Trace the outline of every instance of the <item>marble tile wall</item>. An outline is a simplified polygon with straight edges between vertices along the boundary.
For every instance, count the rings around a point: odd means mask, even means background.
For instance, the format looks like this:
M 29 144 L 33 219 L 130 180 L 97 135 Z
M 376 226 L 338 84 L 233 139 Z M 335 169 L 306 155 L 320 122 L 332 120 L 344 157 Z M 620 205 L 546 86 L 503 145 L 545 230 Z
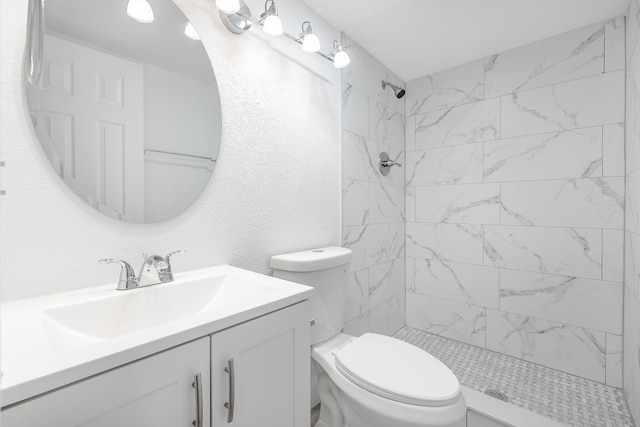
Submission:
M 624 299 L 624 335 L 622 344 L 624 381 L 624 391 L 636 424 L 640 424 L 640 0 L 631 0 L 626 22 L 626 127 L 625 131 L 626 149 L 626 200 L 627 198 L 624 233 L 625 246 Z
M 343 47 L 348 51 L 352 61 L 350 66 L 342 70 L 342 173 L 343 177 L 342 198 L 343 245 L 353 250 L 354 257 L 351 266 L 351 275 L 348 289 L 345 332 L 356 336 L 369 331 L 390 335 L 396 332 L 405 325 L 405 177 L 403 168 L 393 167 L 388 176 L 382 176 L 378 169 L 379 152 L 385 151 L 393 159 L 405 166 L 405 100 L 396 98 L 391 90 L 382 88 L 381 81 L 385 80 L 403 87 L 404 83 L 371 55 L 343 34 Z
M 406 325 L 493 350 L 617 387 L 622 387 L 623 249 L 625 238 L 625 27 L 622 16 L 412 81 L 406 84 Z M 635 247 L 640 262 L 640 198 L 638 208 L 627 222 L 626 244 Z M 639 174 L 627 175 L 627 194 L 640 184 L 640 142 L 634 164 Z M 627 298 L 627 304 L 637 306 L 639 261 L 628 275 L 635 275 L 635 298 Z M 640 326 L 640 310 L 633 311 L 636 318 L 626 320 Z M 376 140 L 361 141 L 363 147 L 375 146 Z M 367 245 L 373 253 L 380 239 Z M 630 393 L 640 394 L 638 382 Z M 637 95 L 637 81 L 630 83 Z M 367 217 L 366 212 L 359 212 L 355 217 Z M 639 63 L 639 54 L 630 59 Z

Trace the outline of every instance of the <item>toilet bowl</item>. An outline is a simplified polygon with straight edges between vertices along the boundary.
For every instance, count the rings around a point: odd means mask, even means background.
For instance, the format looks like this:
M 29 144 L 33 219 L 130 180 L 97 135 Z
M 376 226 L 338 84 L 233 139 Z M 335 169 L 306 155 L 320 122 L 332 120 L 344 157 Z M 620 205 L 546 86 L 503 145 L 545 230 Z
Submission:
M 271 260 L 274 276 L 314 287 L 317 292 L 310 300 L 312 322 L 311 333 L 312 338 L 311 357 L 317 367 L 317 391 L 321 404 L 321 412 L 317 427 L 466 427 L 466 404 L 456 377 L 443 363 L 425 351 L 403 341 L 379 334 L 369 333 L 356 337 L 342 333 L 351 250 L 338 247 L 328 247 L 313 250 L 275 256 Z
M 358 338 L 344 334 L 340 334 L 312 348 L 312 357 L 324 370 L 319 383 L 319 392 L 323 406 L 317 427 L 332 427 L 344 425 L 351 427 L 393 426 L 397 427 L 466 426 L 466 405 L 455 375 L 438 360 L 427 352 L 397 339 L 376 334 L 366 334 Z M 324 403 L 332 399 L 336 402 L 336 407 Z M 367 357 L 367 355 L 381 355 L 381 357 Z

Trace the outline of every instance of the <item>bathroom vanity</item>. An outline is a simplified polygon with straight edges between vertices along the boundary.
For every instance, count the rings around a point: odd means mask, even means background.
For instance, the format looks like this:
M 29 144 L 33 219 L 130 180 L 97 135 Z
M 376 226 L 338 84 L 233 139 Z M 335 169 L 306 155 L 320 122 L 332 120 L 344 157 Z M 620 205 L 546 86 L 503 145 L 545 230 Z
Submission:
M 309 323 L 307 301 L 312 288 L 227 266 L 221 266 L 178 275 L 175 282 L 129 291 L 118 291 L 112 286 L 5 304 L 2 308 L 2 355 L 3 367 L 1 424 L 5 427 L 72 426 L 188 426 L 205 427 L 230 423 L 237 426 L 273 425 L 294 427 L 309 423 Z

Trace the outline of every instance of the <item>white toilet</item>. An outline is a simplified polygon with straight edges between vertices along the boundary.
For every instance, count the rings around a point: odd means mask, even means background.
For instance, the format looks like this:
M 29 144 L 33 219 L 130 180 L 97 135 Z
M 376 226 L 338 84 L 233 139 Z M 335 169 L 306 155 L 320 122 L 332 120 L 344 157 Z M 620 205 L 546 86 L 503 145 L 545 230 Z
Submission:
M 317 393 L 322 404 L 320 418 L 317 427 L 466 427 L 466 404 L 456 377 L 443 363 L 425 351 L 407 343 L 391 337 L 370 333 L 355 337 L 342 333 L 350 262 L 352 257 L 351 250 L 339 247 L 327 247 L 318 249 L 275 256 L 270 261 L 275 277 L 315 287 L 316 293 L 310 300 L 312 321 L 311 332 L 312 357 L 317 375 Z

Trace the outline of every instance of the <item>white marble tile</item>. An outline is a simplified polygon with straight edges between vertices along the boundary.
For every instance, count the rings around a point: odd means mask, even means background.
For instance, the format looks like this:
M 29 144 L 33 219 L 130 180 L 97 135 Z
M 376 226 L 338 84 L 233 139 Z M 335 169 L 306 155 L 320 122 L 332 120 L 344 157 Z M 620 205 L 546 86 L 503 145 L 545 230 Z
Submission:
M 629 65 L 628 69 L 626 87 L 626 149 L 625 155 L 626 159 L 626 173 L 628 174 L 640 169 L 640 74 L 640 48 L 638 46 L 636 55 Z M 633 73 L 630 68 L 635 65 L 637 71 Z
M 625 295 L 634 295 L 637 299 L 640 295 L 640 235 L 626 231 L 625 234 L 625 247 L 624 251 L 625 255 L 624 270 L 624 282 L 627 289 Z
M 613 387 L 621 388 L 623 385 L 623 344 L 622 335 L 606 334 L 606 384 Z
M 524 46 L 513 49 L 485 59 L 486 81 L 486 98 L 494 97 L 529 89 L 535 88 L 602 73 L 604 68 L 604 27 L 602 23 L 592 25 Z
M 501 223 L 507 225 L 515 225 L 604 228 L 622 229 L 624 225 L 624 179 L 620 177 L 591 178 L 564 180 L 530 181 L 524 182 L 505 183 L 501 184 L 501 192 L 502 210 Z
M 500 224 L 500 184 L 463 184 L 457 185 L 421 186 L 415 188 L 416 198 L 416 220 L 422 222 L 435 222 L 478 224 Z
M 397 295 L 390 299 L 388 304 L 389 310 L 389 334 L 392 335 L 405 326 L 406 322 L 406 302 L 405 295 L 406 294 L 402 293 Z
M 624 127 L 624 123 L 620 123 L 603 126 L 603 176 L 625 176 L 625 148 Z
M 630 10 L 628 15 L 626 50 L 627 54 L 626 95 L 626 173 L 629 174 L 640 168 L 640 25 L 638 16 L 639 12 L 635 10 L 636 4 L 632 1 L 630 4 L 634 10 Z
M 366 181 L 343 179 L 342 192 L 342 226 L 362 225 L 370 223 L 369 198 L 369 187 L 370 183 Z
M 351 264 L 351 270 L 355 271 L 388 261 L 389 259 L 389 224 L 368 224 L 370 225 L 343 227 L 343 246 L 353 250 L 353 258 Z
M 342 174 L 343 178 L 347 178 L 361 180 L 379 180 L 379 173 L 376 169 L 376 164 L 378 156 L 378 144 L 364 136 L 347 131 L 342 131 Z
M 387 242 L 388 254 L 388 260 L 403 259 L 406 255 L 406 222 L 388 223 L 388 238 Z
M 406 173 L 407 185 L 414 186 L 436 184 L 477 183 L 482 183 L 483 165 L 483 147 L 482 143 L 464 145 L 440 148 L 421 151 L 406 152 Z
M 369 99 L 367 95 L 348 83 L 343 81 L 342 86 L 343 90 L 342 95 L 342 129 L 367 137 L 369 133 Z
M 605 23 L 605 72 L 624 69 L 625 65 L 625 24 L 624 15 L 610 20 Z
M 511 269 L 588 278 L 601 279 L 602 269 L 601 261 L 602 253 L 602 235 L 599 229 L 562 228 L 511 226 L 492 226 L 486 225 L 484 229 L 484 265 Z
M 369 313 L 368 312 L 353 319 L 346 321 L 343 330 L 344 333 L 349 335 L 356 336 L 361 336 L 362 334 L 372 332 L 372 328 L 370 324 Z
M 414 222 L 416 217 L 416 187 L 406 186 L 405 189 L 405 217 L 407 222 Z
M 368 299 L 370 307 L 374 307 L 387 301 L 393 297 L 405 291 L 405 262 L 404 258 L 400 258 L 391 261 L 373 266 L 369 268 L 369 280 L 368 291 L 369 295 Z
M 392 73 L 381 63 L 368 52 L 356 43 L 348 36 L 342 33 L 342 46 L 344 50 L 348 52 L 351 62 L 349 66 L 341 69 L 341 79 L 356 87 L 369 96 L 388 105 L 389 101 L 389 89 L 385 90 L 382 88 L 381 81 L 390 79 Z M 400 82 L 393 81 L 396 84 Z
M 624 387 L 628 400 L 632 414 L 636 420 L 640 419 L 640 320 L 640 301 L 634 297 L 625 298 L 624 312 L 625 320 L 625 328 L 623 338 L 623 357 Z
M 617 334 L 622 334 L 622 317 L 620 309 L 622 305 L 622 284 L 620 283 L 574 277 L 500 269 L 500 310 L 570 325 Z
M 483 264 L 483 248 L 482 225 L 448 224 L 406 223 L 407 244 L 407 255 L 415 258 L 434 259 L 479 265 Z
M 350 320 L 367 313 L 369 306 L 369 294 L 368 290 L 369 280 L 369 269 L 363 269 L 350 273 L 349 278 L 345 311 L 345 320 Z
M 602 254 L 603 270 L 602 279 L 608 281 L 623 282 L 624 278 L 624 230 L 615 230 L 603 229 L 603 249 Z
M 407 326 L 442 336 L 482 347 L 485 347 L 485 308 L 457 302 L 414 293 L 408 293 L 406 298 Z
M 568 178 L 593 177 L 602 176 L 603 147 L 602 127 L 596 127 L 530 135 L 484 143 L 484 182 L 497 182 Z
M 416 150 L 416 141 L 415 136 L 416 128 L 416 116 L 406 116 L 405 143 L 405 147 L 406 151 L 412 151 Z
M 406 292 L 415 292 L 415 258 L 407 256 L 405 261 L 406 263 L 406 271 L 405 276 Z
M 369 104 L 369 137 L 380 143 L 390 146 L 400 150 L 404 150 L 405 144 L 405 121 L 404 116 L 382 103 L 370 97 Z
M 476 101 L 484 99 L 484 60 L 479 60 L 411 81 L 406 83 L 406 114 L 409 116 L 445 108 L 452 106 Z
M 624 116 L 624 70 L 606 73 L 545 87 L 538 88 L 501 97 L 501 134 L 504 138 L 570 129 L 623 122 Z
M 626 199 L 625 210 L 626 208 L 625 217 L 625 229 L 640 235 L 640 170 L 636 170 L 626 177 Z
M 389 335 L 389 305 L 387 300 L 379 305 L 371 308 L 368 314 L 370 329 L 371 327 L 371 332 L 384 335 Z
M 394 167 L 388 176 L 382 176 L 379 170 L 379 154 L 384 151 L 388 153 L 390 159 L 397 161 L 404 166 L 406 161 L 403 150 L 386 145 L 349 131 L 342 131 L 342 172 L 343 178 L 381 182 L 387 184 L 404 185 L 405 176 L 403 167 Z
M 499 305 L 499 269 L 474 265 L 440 261 L 436 259 L 423 259 L 415 258 L 415 293 L 452 300 L 459 302 L 497 309 Z
M 530 317 L 487 309 L 487 345 L 488 349 L 543 365 L 599 382 L 605 382 L 605 333 L 560 324 Z
M 369 204 L 370 222 L 374 223 L 393 222 L 404 221 L 405 195 L 404 187 L 396 185 L 387 185 L 379 183 L 369 183 Z
M 624 390 L 632 413 L 636 423 L 640 422 L 640 258 L 640 237 L 639 233 L 640 197 L 640 0 L 631 0 L 627 15 L 626 60 L 627 65 L 626 118 L 626 172 L 629 176 L 627 182 L 627 207 L 625 245 L 625 288 L 623 353 Z
M 500 102 L 498 98 L 451 107 L 415 116 L 415 143 L 416 149 L 424 149 L 494 140 L 500 138 Z

